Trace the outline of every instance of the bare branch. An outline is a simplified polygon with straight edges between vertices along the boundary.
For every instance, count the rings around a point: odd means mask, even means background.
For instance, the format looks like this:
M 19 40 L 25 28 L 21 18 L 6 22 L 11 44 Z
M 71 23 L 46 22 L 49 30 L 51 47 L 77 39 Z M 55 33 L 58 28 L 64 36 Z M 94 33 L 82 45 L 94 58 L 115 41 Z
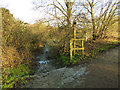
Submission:
M 61 8 L 56 5 L 53 5 L 57 8 L 67 17 L 67 16 L 62 9 L 59 9 Z
M 85 4 L 82 4 L 83 7 L 90 13 L 92 12 L 88 9 L 88 6 L 87 8 Z
M 56 0 L 57 2 L 66 13 L 67 13 L 67 12 L 64 7 L 60 4 L 61 3 L 57 1 L 59 0 Z

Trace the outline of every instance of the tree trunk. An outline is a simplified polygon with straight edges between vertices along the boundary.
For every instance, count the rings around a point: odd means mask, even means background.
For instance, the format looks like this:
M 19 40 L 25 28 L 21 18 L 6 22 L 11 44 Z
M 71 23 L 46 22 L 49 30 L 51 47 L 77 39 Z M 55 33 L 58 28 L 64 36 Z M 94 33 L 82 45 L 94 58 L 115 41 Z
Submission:
M 71 2 L 67 2 L 67 21 L 68 27 L 68 31 L 70 31 L 71 23 L 71 19 L 70 21 L 71 15 L 71 8 L 70 10 L 71 6 Z
M 67 35 L 67 39 L 66 39 L 64 51 L 67 52 L 69 52 L 70 48 L 69 43 L 70 38 L 71 40 L 71 31 L 72 33 L 71 28 L 71 18 L 70 20 L 71 16 L 71 2 L 67 2 L 66 4 L 67 8 L 67 31 L 66 32 L 70 33 L 68 37 Z M 68 49 L 68 47 L 69 47 L 69 48 Z
M 93 33 L 92 37 L 93 35 L 93 40 L 97 39 L 96 38 L 95 25 L 95 23 L 93 11 L 93 6 L 91 6 L 91 13 L 92 23 L 93 29 Z

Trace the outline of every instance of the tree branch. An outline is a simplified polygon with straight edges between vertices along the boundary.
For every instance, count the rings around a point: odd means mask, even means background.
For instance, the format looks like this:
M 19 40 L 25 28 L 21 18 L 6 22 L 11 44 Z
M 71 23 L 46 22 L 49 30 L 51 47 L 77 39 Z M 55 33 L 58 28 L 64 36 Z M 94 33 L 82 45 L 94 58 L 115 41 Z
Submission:
M 61 3 L 57 1 L 59 0 L 56 0 L 57 2 L 66 13 L 67 13 L 67 12 L 64 7 L 60 4 Z

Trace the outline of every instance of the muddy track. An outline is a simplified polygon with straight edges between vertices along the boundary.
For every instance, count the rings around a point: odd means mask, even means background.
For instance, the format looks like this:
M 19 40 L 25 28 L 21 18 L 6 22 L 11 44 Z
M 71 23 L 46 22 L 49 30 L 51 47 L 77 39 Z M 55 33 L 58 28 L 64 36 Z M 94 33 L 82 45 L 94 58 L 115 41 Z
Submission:
M 75 87 L 84 88 L 118 88 L 118 70 L 120 67 L 118 66 L 119 64 L 118 57 L 119 55 L 118 50 L 120 53 L 120 45 L 119 47 L 113 48 L 105 52 L 100 55 L 95 59 L 92 60 L 91 64 L 87 65 L 89 66 L 89 69 L 90 73 L 84 77 L 86 78 L 85 82 L 80 85 L 79 85 Z
M 119 68 L 118 65 L 118 50 L 120 50 L 120 46 L 111 49 L 105 52 L 104 52 L 92 60 L 93 61 L 87 64 L 74 66 L 75 67 L 66 67 L 57 69 L 53 68 L 53 70 L 49 70 L 51 71 L 40 73 L 42 72 L 38 72 L 34 75 L 34 79 L 30 80 L 25 86 L 22 87 L 27 88 L 118 88 L 118 69 Z

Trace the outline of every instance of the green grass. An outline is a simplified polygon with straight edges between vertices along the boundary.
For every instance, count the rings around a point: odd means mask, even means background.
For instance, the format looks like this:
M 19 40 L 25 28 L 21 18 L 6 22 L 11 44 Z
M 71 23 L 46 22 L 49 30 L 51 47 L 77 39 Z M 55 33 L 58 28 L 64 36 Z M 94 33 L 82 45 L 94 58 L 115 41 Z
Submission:
M 70 64 L 70 60 L 69 55 L 65 54 L 62 54 L 60 55 L 56 58 L 55 63 L 56 65 L 62 67 L 66 66 Z
M 100 53 L 101 52 L 108 50 L 110 48 L 114 47 L 114 45 L 109 44 L 111 45 L 106 45 L 101 47 L 101 48 L 98 49 Z
M 83 57 L 81 56 L 83 55 L 77 54 L 73 56 L 72 60 L 70 60 L 71 64 L 74 64 L 82 60 Z
M 102 52 L 114 47 L 118 45 L 120 45 L 120 41 L 115 41 L 109 44 L 105 45 L 98 49 L 99 52 Z
M 2 80 L 3 78 L 2 83 L 2 89 L 5 88 L 14 88 L 18 87 L 18 82 L 19 84 L 23 84 L 27 81 L 24 79 L 29 78 L 29 74 L 30 70 L 28 66 L 28 65 L 21 64 L 20 66 L 19 64 L 17 68 L 15 68 L 3 69 L 3 72 L 2 77 L 3 75 Z

